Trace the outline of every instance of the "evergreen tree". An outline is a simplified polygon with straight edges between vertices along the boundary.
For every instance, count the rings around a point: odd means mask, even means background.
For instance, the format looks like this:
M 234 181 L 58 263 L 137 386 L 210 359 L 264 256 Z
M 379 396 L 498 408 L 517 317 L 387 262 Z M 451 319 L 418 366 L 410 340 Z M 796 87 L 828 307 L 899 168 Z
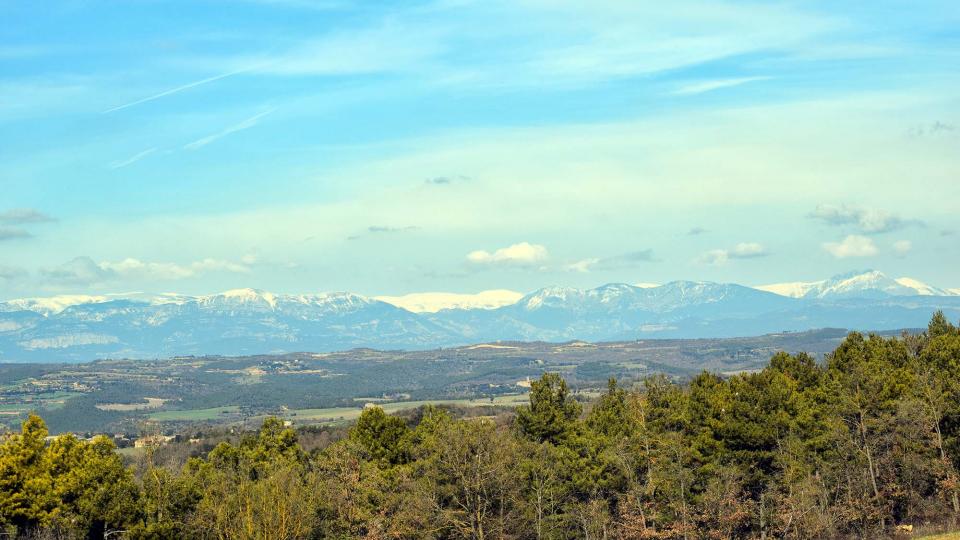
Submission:
M 537 442 L 549 442 L 555 444 L 562 442 L 571 433 L 582 410 L 581 406 L 569 392 L 566 382 L 557 373 L 544 373 L 540 379 L 531 383 L 529 398 L 530 404 L 519 408 L 517 412 L 516 426 L 524 437 Z

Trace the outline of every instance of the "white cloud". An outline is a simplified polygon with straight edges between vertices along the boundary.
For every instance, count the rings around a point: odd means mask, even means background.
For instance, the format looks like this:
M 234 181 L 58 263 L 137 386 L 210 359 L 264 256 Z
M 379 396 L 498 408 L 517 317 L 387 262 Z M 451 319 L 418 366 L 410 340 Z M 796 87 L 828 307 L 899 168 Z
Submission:
M 750 258 L 764 256 L 767 254 L 766 250 L 760 243 L 748 242 L 746 243 L 740 243 L 736 245 L 732 251 L 731 256 L 734 258 Z
M 600 262 L 600 258 L 588 258 L 567 265 L 566 268 L 569 271 L 584 273 L 590 272 L 591 267 L 595 265 Z
M 716 265 L 721 265 L 726 263 L 731 259 L 746 259 L 762 257 L 769 255 L 765 247 L 758 243 L 752 242 L 743 242 L 738 244 L 731 249 L 717 249 L 706 252 L 700 256 L 700 261 L 707 264 Z
M 681 86 L 672 93 L 678 95 L 690 95 L 699 94 L 719 89 L 732 87 L 756 81 L 768 80 L 772 77 L 765 76 L 756 76 L 752 77 L 745 77 L 700 81 Z
M 541 245 L 522 242 L 507 247 L 498 249 L 492 253 L 484 250 L 478 250 L 471 252 L 467 255 L 468 262 L 480 265 L 490 265 L 494 264 L 501 265 L 528 266 L 541 262 L 547 259 L 549 255 L 547 249 Z
M 875 256 L 879 252 L 872 239 L 859 235 L 849 235 L 840 242 L 829 242 L 822 244 L 823 249 L 836 258 L 863 257 Z
M 717 249 L 715 250 L 711 250 L 702 254 L 700 258 L 700 261 L 706 264 L 717 265 L 725 264 L 729 259 L 729 251 L 721 249 Z
M 912 242 L 908 240 L 899 240 L 893 243 L 894 251 L 899 255 L 904 255 L 912 250 Z

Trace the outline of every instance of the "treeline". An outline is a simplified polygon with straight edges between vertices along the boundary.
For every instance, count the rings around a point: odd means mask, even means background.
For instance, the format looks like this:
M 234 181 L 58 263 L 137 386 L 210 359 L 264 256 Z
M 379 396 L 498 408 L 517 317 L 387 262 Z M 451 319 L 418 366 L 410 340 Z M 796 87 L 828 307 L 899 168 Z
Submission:
M 611 381 L 607 392 L 583 410 L 559 375 L 548 373 L 531 385 L 530 404 L 507 416 L 461 419 L 429 406 L 407 421 L 375 407 L 366 409 L 344 439 L 308 453 L 298 443 L 296 432 L 276 419 L 266 419 L 261 430 L 233 444 L 224 442 L 204 456 L 191 459 L 179 470 L 148 464 L 136 471 L 125 466 L 106 437 L 84 443 L 67 434 L 46 443 L 44 422 L 33 415 L 0 445 L 0 522 L 9 536 L 44 538 L 191 538 L 206 539 L 385 538 L 560 539 L 882 538 L 901 524 L 948 524 L 960 518 L 960 332 L 938 312 L 924 334 L 890 338 L 851 333 L 822 365 L 806 354 L 776 354 L 761 372 L 723 377 L 706 372 L 681 385 L 656 376 L 630 392 Z

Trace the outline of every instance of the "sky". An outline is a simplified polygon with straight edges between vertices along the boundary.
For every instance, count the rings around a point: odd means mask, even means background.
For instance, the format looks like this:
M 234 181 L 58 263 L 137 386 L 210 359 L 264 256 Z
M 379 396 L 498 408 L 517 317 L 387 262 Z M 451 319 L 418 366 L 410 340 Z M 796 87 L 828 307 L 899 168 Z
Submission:
M 546 286 L 594 287 L 608 282 L 655 283 L 685 279 L 753 284 L 815 280 L 867 267 L 945 287 L 960 285 L 960 2 L 947 1 L 847 2 L 535 1 L 142 0 L 29 2 L 0 0 L 0 295 L 0 298 L 135 292 L 202 294 L 243 287 L 290 293 L 346 290 L 371 295 L 440 291 L 469 293 L 490 289 L 527 291 Z

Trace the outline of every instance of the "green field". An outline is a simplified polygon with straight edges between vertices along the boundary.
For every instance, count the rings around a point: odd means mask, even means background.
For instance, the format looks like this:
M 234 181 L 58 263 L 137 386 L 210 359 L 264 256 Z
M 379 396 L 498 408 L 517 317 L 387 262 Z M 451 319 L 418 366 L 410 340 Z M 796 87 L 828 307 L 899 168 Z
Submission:
M 428 404 L 467 407 L 488 407 L 492 406 L 515 407 L 528 403 L 528 394 L 514 394 L 492 398 L 434 400 L 404 401 L 384 403 L 378 403 L 386 412 L 393 413 L 403 410 L 414 409 Z M 335 423 L 353 420 L 359 417 L 363 409 L 361 405 L 357 407 L 344 407 L 320 409 L 297 409 L 286 411 L 282 416 L 297 423 Z
M 354 407 L 314 408 L 285 410 L 277 416 L 301 424 L 334 424 L 356 420 L 361 414 L 366 403 L 375 403 L 389 413 L 395 413 L 400 411 L 414 409 L 431 404 L 472 408 L 483 407 L 515 407 L 527 404 L 529 400 L 529 393 L 496 396 L 492 398 L 422 400 L 387 402 L 380 400 L 369 400 Z M 226 416 L 239 414 L 240 409 L 237 405 L 202 409 L 175 410 L 155 412 L 149 415 L 148 419 L 159 422 L 204 421 L 222 419 Z M 597 392 L 581 392 L 577 394 L 594 398 Z
M 63 407 L 65 401 L 71 398 L 82 395 L 80 392 L 70 392 L 58 391 L 38 395 L 35 401 L 26 403 L 8 403 L 0 404 L 0 412 L 9 413 L 17 412 L 21 413 L 25 413 L 29 411 L 47 409 L 45 410 L 55 409 Z
M 155 421 L 202 421 L 218 419 L 224 415 L 239 413 L 239 406 L 225 406 L 203 409 L 175 410 L 158 412 L 151 414 L 148 418 Z

